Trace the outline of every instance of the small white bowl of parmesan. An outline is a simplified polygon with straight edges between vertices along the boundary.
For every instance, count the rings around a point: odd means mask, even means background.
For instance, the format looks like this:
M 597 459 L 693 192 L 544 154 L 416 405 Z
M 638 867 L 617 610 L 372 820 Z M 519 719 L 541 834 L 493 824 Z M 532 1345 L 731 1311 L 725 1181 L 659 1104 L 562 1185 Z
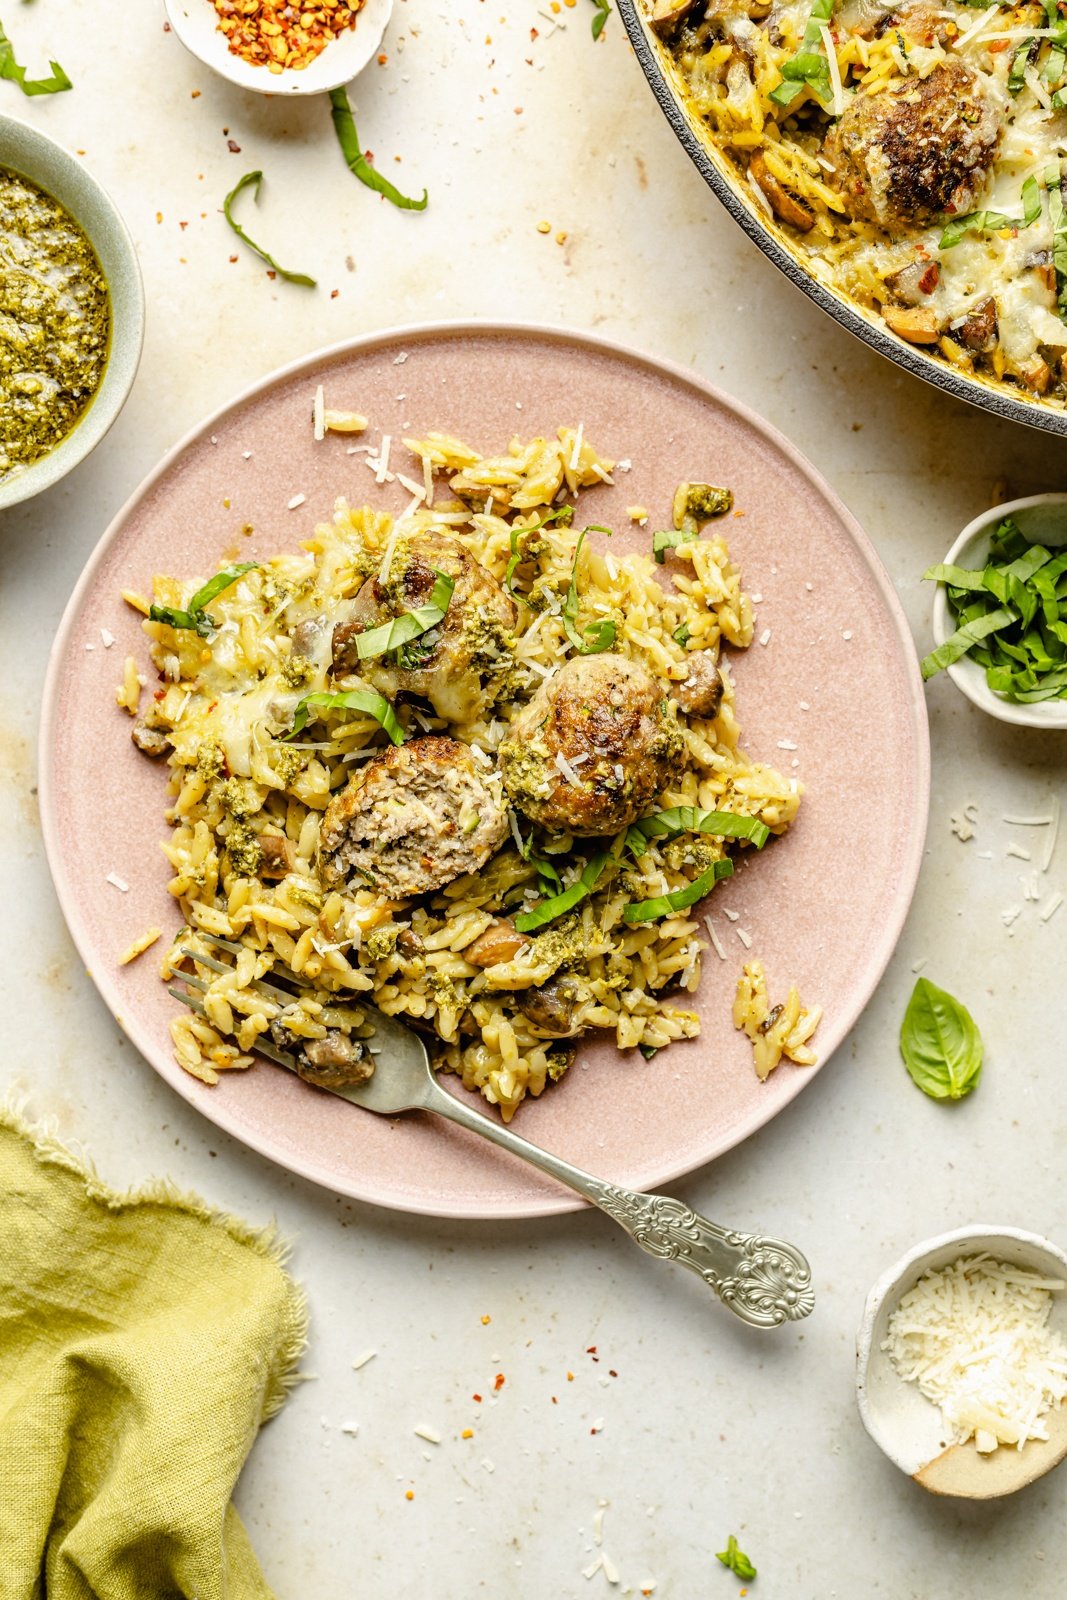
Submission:
M 882 1275 L 868 1296 L 857 1340 L 857 1400 L 868 1433 L 898 1467 L 931 1493 L 969 1499 L 991 1499 L 1015 1492 L 1056 1466 L 1067 1452 L 1067 1255 L 1049 1240 L 1023 1230 L 975 1224 L 922 1242 Z

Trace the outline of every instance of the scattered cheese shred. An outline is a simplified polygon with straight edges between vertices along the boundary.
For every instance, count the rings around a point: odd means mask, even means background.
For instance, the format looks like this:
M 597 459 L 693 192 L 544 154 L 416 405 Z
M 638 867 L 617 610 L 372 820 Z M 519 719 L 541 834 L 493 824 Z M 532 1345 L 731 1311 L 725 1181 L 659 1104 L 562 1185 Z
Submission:
M 1004 1443 L 1020 1448 L 1029 1439 L 1047 1439 L 1047 1428 L 1040 1418 L 1067 1396 L 1067 1344 L 1048 1326 L 1053 1294 L 1065 1290 L 1067 1283 L 983 1255 L 959 1259 L 941 1270 L 929 1271 L 904 1295 L 890 1317 L 884 1348 L 902 1379 L 916 1383 L 924 1396 L 940 1408 L 949 1440 L 962 1443 L 974 1438 L 977 1450 L 988 1454 Z

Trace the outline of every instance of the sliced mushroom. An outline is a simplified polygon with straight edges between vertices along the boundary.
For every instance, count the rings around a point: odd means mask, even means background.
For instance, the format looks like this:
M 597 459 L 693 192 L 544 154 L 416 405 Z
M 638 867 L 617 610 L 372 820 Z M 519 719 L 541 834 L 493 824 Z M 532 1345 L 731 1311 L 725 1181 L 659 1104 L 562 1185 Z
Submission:
M 724 689 L 723 680 L 711 651 L 698 651 L 690 654 L 686 661 L 687 676 L 673 687 L 673 695 L 683 713 L 703 718 L 713 718 L 718 712 Z
M 526 990 L 517 1001 L 518 1008 L 540 1032 L 551 1037 L 561 1038 L 576 1035 L 581 1029 L 581 1024 L 576 1019 L 578 996 L 574 981 L 565 977 L 552 979 L 539 987 Z
M 327 1088 L 365 1083 L 374 1075 L 374 1061 L 360 1041 L 354 1041 L 340 1030 L 330 1029 L 322 1039 L 307 1041 L 298 1057 L 298 1075 L 311 1083 Z
M 1023 263 L 1024 268 L 1032 269 L 1038 272 L 1050 294 L 1056 291 L 1056 274 L 1051 251 L 1047 249 L 1033 251 L 1027 255 Z
M 891 331 L 910 343 L 919 344 L 935 344 L 940 336 L 939 322 L 934 310 L 925 307 L 903 308 L 886 306 L 883 311 L 884 322 Z
M 920 305 L 925 297 L 929 295 L 937 285 L 940 277 L 939 263 L 918 258 L 885 278 L 886 285 L 895 296 L 906 305 L 913 306 Z
M 814 213 L 793 197 L 770 171 L 761 152 L 757 151 L 751 157 L 748 170 L 778 217 L 785 222 L 803 232 L 810 231 L 815 221 Z
M 971 309 L 967 316 L 951 326 L 951 330 L 960 343 L 972 351 L 987 353 L 995 348 L 998 335 L 998 323 L 995 299 L 989 297 Z
M 164 731 L 152 726 L 143 718 L 137 718 L 131 730 L 131 738 L 136 747 L 152 759 L 158 759 L 166 754 L 171 748 L 170 739 Z
M 530 941 L 526 935 L 518 933 L 510 919 L 495 919 L 480 936 L 462 951 L 463 958 L 474 966 L 485 968 L 512 960 Z
M 650 28 L 660 36 L 668 35 L 673 29 L 696 5 L 697 0 L 654 0 L 649 21 Z
M 295 851 L 291 841 L 284 834 L 264 833 L 257 836 L 256 842 L 260 850 L 259 877 L 266 879 L 282 879 L 292 870 L 295 863 Z

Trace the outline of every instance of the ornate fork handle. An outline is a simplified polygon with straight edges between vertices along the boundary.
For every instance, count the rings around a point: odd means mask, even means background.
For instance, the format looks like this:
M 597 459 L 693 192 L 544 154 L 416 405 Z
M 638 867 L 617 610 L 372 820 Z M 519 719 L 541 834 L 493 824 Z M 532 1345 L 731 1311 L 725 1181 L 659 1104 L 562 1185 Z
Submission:
M 809 1264 L 799 1249 L 783 1241 L 721 1228 L 672 1197 L 631 1191 L 597 1178 L 525 1140 L 458 1101 L 433 1080 L 421 1104 L 528 1161 L 595 1204 L 623 1228 L 644 1251 L 661 1259 L 677 1261 L 696 1273 L 741 1320 L 755 1327 L 770 1328 L 806 1317 L 815 1305 Z
M 642 1249 L 654 1256 L 679 1262 L 700 1276 L 742 1320 L 754 1326 L 767 1328 L 807 1317 L 814 1305 L 810 1268 L 804 1255 L 789 1243 L 760 1235 L 728 1230 L 702 1217 L 674 1197 L 635 1192 L 593 1179 L 593 1201 L 627 1231 Z

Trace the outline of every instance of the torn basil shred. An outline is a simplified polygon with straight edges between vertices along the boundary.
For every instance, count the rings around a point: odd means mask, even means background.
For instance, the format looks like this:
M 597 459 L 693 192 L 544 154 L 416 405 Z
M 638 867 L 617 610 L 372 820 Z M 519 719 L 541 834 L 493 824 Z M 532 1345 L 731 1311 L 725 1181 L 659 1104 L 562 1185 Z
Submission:
M 362 689 L 335 693 L 322 691 L 303 696 L 296 708 L 292 727 L 284 737 L 289 740 L 300 733 L 313 719 L 312 708 L 347 710 L 369 715 L 377 720 L 394 745 L 403 745 L 406 737 L 390 702 L 376 691 Z
M 235 201 L 245 188 L 251 187 L 253 201 L 258 203 L 259 190 L 263 180 L 262 170 L 255 170 L 244 174 L 224 199 L 223 210 L 226 220 L 232 231 L 283 280 L 308 287 L 316 287 L 316 280 L 308 275 L 283 268 L 274 257 L 253 241 L 234 217 L 232 208 Z
M 602 852 L 588 862 L 576 881 L 556 895 L 544 900 L 530 911 L 517 914 L 513 919 L 517 933 L 531 932 L 546 925 L 574 907 L 594 891 L 606 866 L 612 859 L 611 852 Z
M 149 620 L 166 623 L 175 628 L 194 631 L 201 637 L 209 637 L 216 629 L 216 625 L 204 608 L 247 572 L 258 568 L 258 562 L 250 561 L 229 566 L 223 569 L 196 591 L 184 609 L 155 604 L 150 607 Z
M 577 627 L 578 606 L 577 574 L 580 556 L 587 533 L 591 531 L 611 531 L 596 524 L 582 530 L 577 541 L 571 575 L 562 613 L 563 624 L 569 643 L 582 655 L 596 654 L 608 649 L 614 644 L 616 636 L 616 625 L 613 619 L 602 619 L 594 623 L 585 624 L 581 630 Z
M 450 576 L 434 569 L 436 580 L 428 603 L 413 610 L 402 613 L 387 623 L 357 635 L 355 640 L 356 652 L 361 661 L 387 654 L 401 649 L 443 622 L 448 611 L 456 581 Z
M 362 149 L 345 87 L 341 86 L 330 91 L 331 114 L 340 147 L 347 165 L 355 177 L 367 187 L 381 194 L 398 209 L 421 211 L 428 205 L 428 192 L 424 189 L 420 199 L 414 199 L 404 195 L 368 161 Z
M 696 904 L 710 892 L 716 882 L 733 874 L 733 862 L 727 857 L 716 862 L 707 870 L 689 884 L 663 895 L 642 902 L 632 902 L 622 909 L 625 922 L 632 923 L 661 919 Z

